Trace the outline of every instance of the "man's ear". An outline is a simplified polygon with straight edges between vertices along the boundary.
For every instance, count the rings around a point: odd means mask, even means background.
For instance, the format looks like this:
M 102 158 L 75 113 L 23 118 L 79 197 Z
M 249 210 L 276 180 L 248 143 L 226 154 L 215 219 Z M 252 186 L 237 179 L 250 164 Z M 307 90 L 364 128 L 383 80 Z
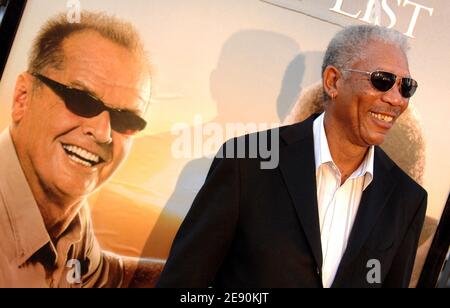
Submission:
M 325 70 L 323 74 L 323 86 L 324 90 L 328 95 L 329 97 L 333 99 L 337 97 L 338 93 L 338 82 L 342 76 L 341 76 L 340 72 L 336 67 L 332 66 L 328 66 Z
M 33 84 L 31 75 L 26 72 L 19 75 L 17 79 L 13 95 L 12 116 L 13 123 L 17 124 L 22 119 L 29 108 L 32 96 L 32 92 Z

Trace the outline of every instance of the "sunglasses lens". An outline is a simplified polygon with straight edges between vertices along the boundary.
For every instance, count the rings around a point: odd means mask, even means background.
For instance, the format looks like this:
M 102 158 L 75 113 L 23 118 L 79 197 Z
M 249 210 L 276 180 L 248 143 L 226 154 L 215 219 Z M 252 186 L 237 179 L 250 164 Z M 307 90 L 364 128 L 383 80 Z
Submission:
M 403 78 L 402 80 L 401 89 L 401 93 L 403 97 L 408 98 L 412 97 L 416 91 L 416 90 L 418 86 L 417 82 L 414 79 L 410 78 Z
M 67 89 L 64 96 L 64 100 L 68 109 L 75 114 L 82 117 L 91 118 L 96 116 L 105 111 L 109 111 L 111 119 L 111 128 L 119 133 L 127 135 L 134 135 L 145 128 L 146 122 L 141 118 L 132 112 L 112 110 L 104 106 L 104 104 L 83 91 L 74 89 Z
M 54 91 L 64 102 L 67 109 L 76 115 L 87 118 L 95 117 L 105 111 L 109 111 L 111 122 L 111 128 L 119 133 L 127 135 L 133 135 L 144 129 L 146 126 L 146 121 L 133 112 L 116 110 L 109 108 L 102 102 L 84 91 L 68 87 L 39 74 L 32 74 L 44 83 Z
M 393 73 L 386 72 L 376 71 L 378 72 L 373 72 L 371 76 L 371 81 L 373 85 L 376 89 L 380 91 L 385 92 L 391 89 L 395 83 L 396 81 L 396 75 L 392 74 Z
M 82 117 L 91 118 L 96 116 L 106 110 L 103 104 L 92 97 L 83 91 L 75 89 L 66 89 L 64 92 L 63 98 L 67 108 L 72 112 L 77 115 Z
M 112 110 L 110 113 L 111 121 L 111 125 L 112 129 L 122 134 L 127 135 L 134 135 L 140 131 L 142 131 L 146 126 L 146 121 L 137 115 L 129 111 L 123 111 Z
M 386 72 L 378 71 L 372 73 L 371 77 L 371 81 L 374 87 L 378 90 L 384 92 L 389 91 L 393 87 L 396 82 L 396 75 L 392 73 Z M 403 78 L 402 81 L 400 90 L 401 94 L 404 98 L 409 98 L 413 96 L 418 86 L 417 82 L 411 78 Z

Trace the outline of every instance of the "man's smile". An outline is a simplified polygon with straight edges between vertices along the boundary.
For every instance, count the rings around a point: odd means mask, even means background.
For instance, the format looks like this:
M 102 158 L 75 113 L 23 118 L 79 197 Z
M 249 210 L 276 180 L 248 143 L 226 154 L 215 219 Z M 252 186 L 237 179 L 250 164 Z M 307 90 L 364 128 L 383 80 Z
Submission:
M 62 144 L 64 150 L 69 158 L 73 161 L 85 167 L 86 167 L 90 168 L 106 161 L 103 158 L 98 155 L 80 147 L 74 145 L 68 144 Z
M 392 123 L 394 121 L 395 117 L 389 115 L 381 114 L 382 113 L 369 112 L 369 114 L 373 117 L 377 119 L 388 123 Z

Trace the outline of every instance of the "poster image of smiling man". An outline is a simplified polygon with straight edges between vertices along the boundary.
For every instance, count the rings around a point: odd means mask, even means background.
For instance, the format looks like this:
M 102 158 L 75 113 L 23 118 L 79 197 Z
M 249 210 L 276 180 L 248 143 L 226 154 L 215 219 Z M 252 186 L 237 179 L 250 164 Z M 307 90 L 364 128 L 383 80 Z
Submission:
M 143 46 L 137 33 L 131 25 L 116 18 L 98 13 L 83 12 L 79 23 L 69 23 L 65 14 L 54 17 L 45 24 L 33 44 L 28 63 L 28 69 L 17 77 L 13 97 L 10 126 L 0 134 L 0 147 L 3 151 L 0 166 L 0 236 L 2 243 L 0 250 L 0 287 L 103 287 L 152 286 L 156 281 L 163 263 L 157 260 L 139 260 L 115 255 L 101 249 L 94 234 L 86 198 L 108 180 L 127 157 L 132 144 L 134 135 L 145 128 L 147 122 L 143 119 L 150 96 L 150 70 Z

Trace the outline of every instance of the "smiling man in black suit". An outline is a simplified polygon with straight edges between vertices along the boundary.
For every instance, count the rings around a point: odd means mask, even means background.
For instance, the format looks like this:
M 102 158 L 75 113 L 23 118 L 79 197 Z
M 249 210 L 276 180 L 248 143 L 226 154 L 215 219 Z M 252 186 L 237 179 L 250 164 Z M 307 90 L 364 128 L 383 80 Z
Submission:
M 195 200 L 175 239 L 169 258 L 158 285 L 164 287 L 408 287 L 426 208 L 427 192 L 410 178 L 378 147 L 399 116 L 404 112 L 417 87 L 417 82 L 411 78 L 406 53 L 408 48 L 406 38 L 394 30 L 368 25 L 348 27 L 337 34 L 330 43 L 325 55 L 322 72 L 325 95 L 325 113 L 311 117 L 303 122 L 272 131 L 272 138 L 280 137 L 279 155 L 280 162 L 276 169 L 265 170 L 260 168 L 261 158 L 215 158 L 204 186 Z

